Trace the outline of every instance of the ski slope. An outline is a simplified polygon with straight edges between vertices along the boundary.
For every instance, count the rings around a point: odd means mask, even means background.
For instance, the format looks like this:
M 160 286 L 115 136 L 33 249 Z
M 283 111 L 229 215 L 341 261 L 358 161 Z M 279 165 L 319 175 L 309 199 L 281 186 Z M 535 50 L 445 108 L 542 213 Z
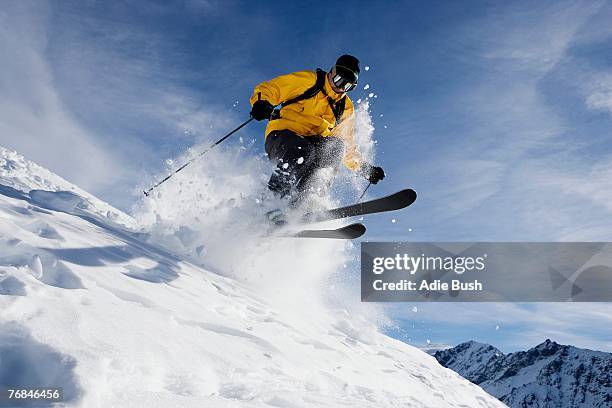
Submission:
M 330 270 L 321 267 L 322 259 L 335 257 L 344 263 L 345 244 L 289 239 L 264 240 L 246 245 L 249 238 L 208 220 L 211 235 L 192 237 L 184 227 L 164 236 L 157 228 L 167 228 L 168 219 L 143 224 L 9 150 L 0 149 L 0 386 L 62 386 L 67 406 L 84 407 L 497 407 L 505 406 L 422 351 L 380 334 L 363 310 L 330 306 L 314 294 L 334 290 L 327 279 L 322 279 Z M 194 245 L 202 237 L 215 240 Z M 318 280 L 310 282 L 309 269 Z M 225 222 L 221 214 L 216 223 Z

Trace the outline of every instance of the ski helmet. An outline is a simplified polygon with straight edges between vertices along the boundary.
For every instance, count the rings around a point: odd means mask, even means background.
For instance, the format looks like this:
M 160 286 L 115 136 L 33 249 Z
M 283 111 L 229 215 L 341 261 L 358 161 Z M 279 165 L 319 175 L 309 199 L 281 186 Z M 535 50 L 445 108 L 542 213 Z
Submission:
M 332 69 L 333 74 L 332 79 L 335 86 L 346 92 L 350 91 L 356 87 L 360 70 L 359 67 L 359 61 L 355 56 L 344 54 L 337 59 L 336 63 Z

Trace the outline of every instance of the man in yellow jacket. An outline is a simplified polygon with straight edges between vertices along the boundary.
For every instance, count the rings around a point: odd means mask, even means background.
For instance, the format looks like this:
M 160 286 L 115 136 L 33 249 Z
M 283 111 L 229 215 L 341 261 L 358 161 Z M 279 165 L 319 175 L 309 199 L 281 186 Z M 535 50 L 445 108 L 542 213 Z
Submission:
M 298 195 L 308 189 L 317 187 L 314 175 L 318 169 L 329 167 L 333 169 L 334 175 L 342 163 L 351 170 L 359 173 L 374 184 L 386 177 L 383 169 L 362 161 L 353 139 L 354 107 L 347 93 L 356 87 L 360 70 L 358 59 L 350 55 L 341 55 L 329 72 L 318 71 L 301 71 L 281 76 L 257 85 L 250 100 L 252 106 L 251 115 L 256 120 L 269 120 L 266 130 L 265 150 L 270 159 L 276 162 L 277 166 L 269 181 L 268 187 L 281 197 L 291 196 L 293 189 L 297 190 Z M 281 109 L 274 109 L 279 104 Z

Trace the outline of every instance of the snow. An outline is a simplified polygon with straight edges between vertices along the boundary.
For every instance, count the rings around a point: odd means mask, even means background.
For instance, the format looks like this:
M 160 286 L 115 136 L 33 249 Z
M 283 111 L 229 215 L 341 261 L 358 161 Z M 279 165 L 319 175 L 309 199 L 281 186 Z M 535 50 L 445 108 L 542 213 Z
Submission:
M 67 191 L 79 196 L 82 201 L 81 206 L 89 209 L 98 215 L 118 223 L 128 226 L 134 226 L 132 218 L 108 204 L 103 202 L 85 191 L 68 182 L 59 176 L 36 164 L 26 160 L 16 152 L 4 148 L 0 145 L 0 193 L 5 195 L 16 194 L 24 194 L 21 192 L 28 192 L 32 190 L 51 191 Z
M 375 324 L 379 310 L 357 302 L 329 303 L 325 297 L 346 298 L 339 282 L 330 295 L 329 278 L 347 262 L 352 244 L 307 240 L 263 238 L 260 225 L 250 218 L 235 219 L 236 214 L 248 215 L 260 183 L 257 162 L 248 162 L 216 184 L 206 175 L 217 166 L 234 167 L 230 159 L 216 156 L 190 170 L 135 209 L 136 219 L 123 213 L 9 150 L 0 149 L 0 361 L 11 364 L 0 364 L 0 385 L 63 386 L 68 406 L 83 407 L 203 407 L 502 407 L 501 403 L 421 351 L 380 333 Z M 20 370 L 18 381 L 13 370 Z

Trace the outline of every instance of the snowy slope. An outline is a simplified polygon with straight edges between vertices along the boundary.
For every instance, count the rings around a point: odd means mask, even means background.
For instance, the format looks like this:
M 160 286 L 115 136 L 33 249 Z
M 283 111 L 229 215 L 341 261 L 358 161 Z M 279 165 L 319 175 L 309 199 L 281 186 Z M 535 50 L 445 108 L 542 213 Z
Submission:
M 0 162 L 0 386 L 62 386 L 69 406 L 90 407 L 455 407 L 499 407 L 504 405 L 421 351 L 380 334 L 359 312 L 326 307 L 323 303 L 288 293 L 274 297 L 275 291 L 308 290 L 307 282 L 285 268 L 288 278 L 277 285 L 265 278 L 265 272 L 256 258 L 241 259 L 244 279 L 230 278 L 189 263 L 161 247 L 150 232 L 135 229 L 136 221 L 38 166 L 28 162 L 15 153 L 1 149 Z M 306 247 L 310 254 L 326 243 L 289 239 L 282 243 L 256 245 L 260 252 L 277 248 L 294 256 Z M 221 258 L 212 247 L 198 254 L 205 261 L 207 252 Z M 296 269 L 310 267 L 308 258 L 296 263 Z
M 546 341 L 528 351 L 505 354 L 490 345 L 469 341 L 450 349 L 438 352 L 434 355 L 442 365 L 452 369 L 497 397 L 511 407 L 529 407 L 551 408 L 608 407 L 612 406 L 612 354 L 582 349 L 570 346 L 560 345 L 550 340 Z
M 0 145 L 0 184 L 6 193 L 9 188 L 24 192 L 28 192 L 32 190 L 53 191 L 65 191 L 70 192 L 83 198 L 81 205 L 85 206 L 88 211 L 112 220 L 112 222 L 133 226 L 133 220 L 127 215 L 65 180 L 59 176 L 32 162 L 26 160 L 16 152 L 4 148 Z

